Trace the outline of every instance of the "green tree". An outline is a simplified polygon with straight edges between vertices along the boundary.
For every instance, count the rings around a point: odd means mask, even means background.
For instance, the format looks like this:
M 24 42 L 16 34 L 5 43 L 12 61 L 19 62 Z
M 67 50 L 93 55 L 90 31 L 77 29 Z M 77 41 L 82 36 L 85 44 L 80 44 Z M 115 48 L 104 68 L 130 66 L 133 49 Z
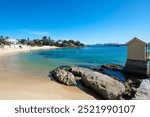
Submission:
M 22 45 L 27 44 L 27 40 L 26 39 L 22 39 L 18 41 L 21 43 L 19 44 L 24 44 Z
M 9 45 L 10 43 L 8 41 L 9 37 L 0 36 L 0 44 Z

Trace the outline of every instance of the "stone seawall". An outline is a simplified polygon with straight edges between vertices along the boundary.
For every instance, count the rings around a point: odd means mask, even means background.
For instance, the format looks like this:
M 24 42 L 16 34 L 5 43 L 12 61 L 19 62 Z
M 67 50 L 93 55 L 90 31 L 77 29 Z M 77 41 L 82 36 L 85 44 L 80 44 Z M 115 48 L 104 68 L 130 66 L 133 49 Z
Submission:
M 123 72 L 127 73 L 140 75 L 148 77 L 149 73 L 148 65 L 148 61 L 134 60 L 128 59 L 124 68 L 123 67 Z

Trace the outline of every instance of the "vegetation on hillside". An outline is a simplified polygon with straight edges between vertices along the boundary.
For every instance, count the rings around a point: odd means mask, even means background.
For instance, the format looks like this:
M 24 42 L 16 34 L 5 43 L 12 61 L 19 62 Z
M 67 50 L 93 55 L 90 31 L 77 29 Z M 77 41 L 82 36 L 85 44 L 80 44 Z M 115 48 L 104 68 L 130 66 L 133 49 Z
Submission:
M 69 40 L 60 40 L 56 41 L 50 38 L 50 37 L 45 36 L 40 39 L 36 39 L 30 40 L 29 38 L 27 39 L 16 39 L 18 40 L 18 44 L 28 45 L 33 46 L 51 46 L 66 47 L 82 47 L 85 45 L 79 41 Z M 9 37 L 6 37 L 0 36 L 0 45 L 2 44 L 7 45 L 5 44 L 9 45 L 10 43 L 8 41 Z
M 5 45 L 9 45 L 10 44 L 7 40 L 10 38 L 8 37 L 0 36 L 0 46 L 1 44 Z

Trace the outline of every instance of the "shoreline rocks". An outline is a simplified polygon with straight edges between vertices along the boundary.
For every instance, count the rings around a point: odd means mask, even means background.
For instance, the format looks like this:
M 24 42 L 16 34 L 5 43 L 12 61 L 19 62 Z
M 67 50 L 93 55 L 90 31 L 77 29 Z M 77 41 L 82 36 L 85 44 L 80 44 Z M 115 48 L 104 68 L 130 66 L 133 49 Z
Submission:
M 51 75 L 59 82 L 68 86 L 76 86 L 80 88 L 81 89 L 84 87 L 91 90 L 91 91 L 99 97 L 109 100 L 116 99 L 128 100 L 133 99 L 150 99 L 150 82 L 148 79 L 143 81 L 139 78 L 140 79 L 135 79 L 132 75 L 128 77 L 126 82 L 122 82 L 116 79 L 112 76 L 104 73 L 99 72 L 101 71 L 96 71 L 88 68 L 73 66 L 75 67 L 67 66 L 61 66 L 50 72 Z M 120 68 L 119 64 L 117 68 L 116 64 L 115 67 L 111 65 L 108 67 L 113 67 L 108 69 L 118 69 L 118 67 Z M 80 87 L 81 85 L 82 87 L 82 88 Z
M 137 100 L 146 100 L 150 99 L 150 80 L 148 79 L 146 79 L 141 82 L 143 83 L 141 83 L 139 88 L 138 88 L 134 98 L 132 99 Z
M 51 72 L 54 77 L 60 82 L 66 85 L 71 86 L 75 86 L 77 85 L 76 80 L 80 80 L 82 84 L 86 86 L 87 87 L 92 90 L 100 96 L 101 96 L 105 99 L 118 99 L 120 95 L 125 92 L 125 86 L 120 82 L 114 79 L 109 76 L 103 74 L 86 68 L 76 67 L 67 67 L 67 69 L 64 67 L 60 67 Z
M 102 67 L 100 68 L 103 68 L 111 70 L 121 71 L 123 68 L 123 66 L 115 64 L 105 64 L 100 66 Z

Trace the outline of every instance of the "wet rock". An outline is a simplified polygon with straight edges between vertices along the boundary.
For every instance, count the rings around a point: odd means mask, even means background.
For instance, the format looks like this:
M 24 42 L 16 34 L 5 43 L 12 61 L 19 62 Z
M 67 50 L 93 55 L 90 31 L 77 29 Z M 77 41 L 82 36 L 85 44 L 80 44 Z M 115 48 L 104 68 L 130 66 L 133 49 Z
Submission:
M 106 65 L 101 65 L 101 67 L 107 69 L 112 70 L 116 70 L 121 71 L 123 68 L 123 66 L 115 64 L 104 64 Z
M 63 69 L 57 68 L 59 69 L 55 69 L 52 73 L 51 71 L 53 77 L 60 82 L 64 84 L 69 86 L 73 86 L 77 85 L 75 76 L 71 73 Z
M 148 79 L 144 79 L 146 80 L 143 80 L 141 84 L 140 85 L 140 86 L 137 90 L 136 95 L 135 93 L 135 98 L 132 99 L 137 100 L 149 100 L 150 98 L 150 80 Z

